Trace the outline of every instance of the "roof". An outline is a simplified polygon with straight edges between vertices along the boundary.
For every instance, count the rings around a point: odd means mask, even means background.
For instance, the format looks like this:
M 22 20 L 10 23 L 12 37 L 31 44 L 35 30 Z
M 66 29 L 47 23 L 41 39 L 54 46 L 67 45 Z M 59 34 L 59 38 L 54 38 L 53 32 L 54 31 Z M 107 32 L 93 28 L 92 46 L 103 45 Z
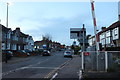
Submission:
M 41 43 L 43 41 L 36 41 L 33 43 Z
M 118 21 L 114 23 L 107 28 L 99 32 L 98 34 L 100 34 L 106 31 L 111 30 L 117 27 L 120 27 L 120 21 Z
M 26 39 L 29 35 L 22 33 L 19 29 L 18 33 L 19 31 L 19 36 L 24 37 L 26 37 Z M 14 30 L 13 33 L 14 34 L 18 31 L 16 30 Z
M 2 31 L 7 32 L 12 29 L 10 28 L 8 28 L 3 25 L 0 24 L 0 27 L 2 27 Z
M 20 36 L 22 37 L 26 37 L 26 38 L 30 35 L 23 34 L 25 33 L 20 32 Z

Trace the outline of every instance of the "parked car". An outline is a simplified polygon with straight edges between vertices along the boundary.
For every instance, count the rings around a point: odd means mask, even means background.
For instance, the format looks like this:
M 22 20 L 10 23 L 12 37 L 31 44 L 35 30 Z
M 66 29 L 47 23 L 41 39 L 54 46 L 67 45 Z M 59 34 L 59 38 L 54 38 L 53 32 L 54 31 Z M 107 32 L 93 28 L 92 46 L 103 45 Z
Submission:
M 46 50 L 44 50 L 41 55 L 44 56 L 50 56 L 50 54 L 51 56 L 50 51 Z
M 10 54 L 11 58 L 13 56 L 13 52 L 11 51 L 6 51 Z
M 65 51 L 64 53 L 64 57 L 71 57 L 72 59 L 72 52 L 70 51 Z
M 29 56 L 30 54 L 25 52 L 24 50 L 16 50 L 18 51 L 14 51 L 14 56 L 18 56 L 23 57 Z
M 28 55 L 26 56 L 30 56 L 30 51 L 21 50 L 26 54 Z
M 27 53 L 28 56 L 32 54 L 33 52 L 31 50 L 25 49 L 27 50 L 23 50 Z
M 2 51 L 2 61 L 5 61 L 5 59 L 9 60 L 13 55 L 14 54 L 10 51 L 4 51 L 6 50 Z

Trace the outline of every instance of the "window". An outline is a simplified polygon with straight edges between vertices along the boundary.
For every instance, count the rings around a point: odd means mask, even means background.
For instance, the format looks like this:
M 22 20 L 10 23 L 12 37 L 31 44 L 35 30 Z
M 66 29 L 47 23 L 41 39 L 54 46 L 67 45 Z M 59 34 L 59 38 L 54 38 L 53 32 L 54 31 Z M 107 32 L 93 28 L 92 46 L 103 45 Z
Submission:
M 19 41 L 18 40 L 18 36 L 15 36 L 15 40 Z
M 109 37 L 110 35 L 110 30 L 106 32 L 106 37 Z
M 102 39 L 101 42 L 103 46 L 105 43 L 105 39 Z
M 118 28 L 115 28 L 114 33 L 116 36 L 118 33 Z
M 118 28 L 114 28 L 116 29 L 113 29 L 112 34 L 113 32 L 112 37 L 113 35 L 113 40 L 115 40 L 119 38 L 118 35 L 119 37 L 118 32 Z
M 109 44 L 110 42 L 110 37 L 107 37 L 106 40 L 106 44 Z
M 11 33 L 9 31 L 7 34 L 7 38 L 10 39 L 11 35 Z

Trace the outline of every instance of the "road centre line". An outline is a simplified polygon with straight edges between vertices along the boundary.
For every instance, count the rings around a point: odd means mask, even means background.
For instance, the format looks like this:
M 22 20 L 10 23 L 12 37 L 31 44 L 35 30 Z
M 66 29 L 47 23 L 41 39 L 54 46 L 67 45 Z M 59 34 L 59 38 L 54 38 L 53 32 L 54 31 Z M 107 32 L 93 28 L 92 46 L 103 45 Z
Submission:
M 78 77 L 79 75 L 79 80 L 83 79 L 82 78 L 82 70 L 79 70 Z
M 58 74 L 59 73 L 55 73 L 51 79 L 49 80 L 53 80 Z
M 47 74 L 44 78 L 51 78 L 49 77 L 53 75 L 52 74 L 58 71 L 58 70 L 63 68 L 66 64 L 72 60 L 71 58 L 70 60 L 68 60 L 59 66 L 58 69 L 56 69 Z

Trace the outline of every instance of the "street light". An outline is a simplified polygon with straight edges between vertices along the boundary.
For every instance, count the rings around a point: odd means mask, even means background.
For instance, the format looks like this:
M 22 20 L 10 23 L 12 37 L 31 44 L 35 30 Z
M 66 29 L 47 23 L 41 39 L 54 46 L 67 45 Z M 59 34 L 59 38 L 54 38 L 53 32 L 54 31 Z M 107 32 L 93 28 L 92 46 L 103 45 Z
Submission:
M 6 26 L 8 29 L 8 9 L 9 3 L 7 1 L 7 11 L 6 22 Z
M 7 11 L 6 22 L 6 26 L 8 29 L 8 17 L 9 19 L 8 15 L 9 16 L 8 12 L 9 14 L 9 5 L 13 5 L 12 4 L 11 2 L 7 2 Z
M 7 9 L 6 22 L 6 26 L 8 29 L 8 7 L 10 4 L 11 3 L 7 2 Z M 7 49 L 7 37 L 8 31 L 6 34 L 6 51 Z M 5 61 L 7 64 L 7 52 L 5 56 L 6 57 Z

